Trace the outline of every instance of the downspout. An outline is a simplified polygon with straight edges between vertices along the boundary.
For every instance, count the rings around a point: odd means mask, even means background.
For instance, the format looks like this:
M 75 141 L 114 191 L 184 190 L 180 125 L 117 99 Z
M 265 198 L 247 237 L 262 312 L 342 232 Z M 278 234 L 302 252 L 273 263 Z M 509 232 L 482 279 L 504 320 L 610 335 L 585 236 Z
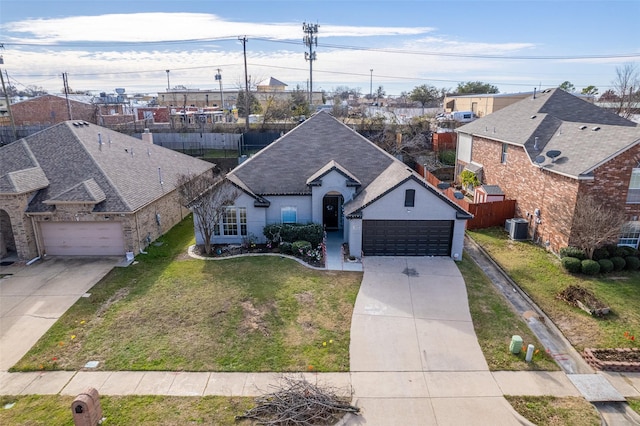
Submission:
M 135 216 L 136 230 L 137 237 L 139 244 L 141 240 L 139 238 L 140 234 L 139 233 L 138 216 L 138 212 L 136 211 L 137 212 L 133 215 Z M 147 254 L 140 245 L 139 245 L 139 253 L 142 254 Z
M 39 259 L 43 254 L 41 250 L 39 232 L 36 230 L 38 229 L 35 224 L 34 218 L 33 216 L 29 216 L 31 221 L 32 227 L 34 231 L 35 240 L 38 257 Z

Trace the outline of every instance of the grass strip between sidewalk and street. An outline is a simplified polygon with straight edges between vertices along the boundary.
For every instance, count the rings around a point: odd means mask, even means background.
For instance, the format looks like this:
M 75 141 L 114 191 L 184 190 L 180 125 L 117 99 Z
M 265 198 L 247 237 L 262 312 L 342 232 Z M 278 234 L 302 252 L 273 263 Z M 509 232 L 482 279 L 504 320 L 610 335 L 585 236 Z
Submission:
M 213 396 L 195 397 L 152 396 L 100 396 L 100 402 L 106 425 L 120 426 L 141 425 L 174 425 L 195 424 L 218 425 L 250 425 L 249 421 L 236 422 L 235 417 L 254 405 L 254 398 Z M 74 426 L 71 407 L 74 397 L 57 395 L 29 395 L 11 396 L 0 396 L 0 424 L 9 425 L 52 426 Z
M 509 370 L 558 370 L 559 368 L 523 320 L 509 305 L 506 299 L 501 295 L 481 269 L 465 254 L 458 265 L 466 284 L 470 310 L 476 335 L 490 370 L 494 371 Z M 520 335 L 525 345 L 534 344 L 536 351 L 531 362 L 525 362 L 526 350 L 516 355 L 508 351 L 512 335 Z
M 541 426 L 562 426 L 566 425 L 579 426 L 597 426 L 601 425 L 601 419 L 595 407 L 583 398 L 577 397 L 528 396 L 504 396 L 507 400 L 514 408 L 521 415 L 536 425 Z

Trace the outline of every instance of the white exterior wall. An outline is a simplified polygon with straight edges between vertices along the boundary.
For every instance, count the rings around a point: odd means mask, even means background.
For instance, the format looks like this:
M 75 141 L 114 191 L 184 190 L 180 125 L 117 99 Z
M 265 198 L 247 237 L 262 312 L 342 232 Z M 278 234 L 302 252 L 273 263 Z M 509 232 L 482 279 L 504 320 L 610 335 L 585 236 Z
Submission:
M 358 258 L 360 258 L 362 254 L 362 219 L 345 219 L 345 232 L 347 235 L 347 240 L 349 244 L 349 255 Z
M 237 207 L 245 207 L 247 214 L 247 234 L 255 236 L 260 244 L 266 241 L 263 234 L 263 230 L 265 223 L 266 212 L 267 208 L 254 206 L 255 199 L 242 192 L 234 204 Z M 238 235 L 234 236 L 217 235 L 212 237 L 212 243 L 217 244 L 241 244 L 243 236 Z M 194 215 L 194 224 L 196 243 L 198 245 L 204 244 L 204 240 L 198 229 L 196 221 L 198 220 L 196 215 Z M 219 225 L 222 232 L 222 219 Z
M 458 132 L 457 147 L 457 160 L 462 161 L 466 163 L 470 163 L 472 156 L 472 136 L 468 134 L 464 133 Z
M 322 185 L 312 187 L 312 221 L 315 223 L 323 223 L 323 198 L 330 192 L 339 192 L 343 197 L 345 203 L 352 199 L 356 187 L 347 187 L 346 184 L 347 179 L 344 175 L 336 171 L 333 171 L 322 177 Z
M 267 198 L 271 203 L 266 213 L 266 222 L 262 225 L 276 223 L 281 223 L 281 207 L 296 207 L 297 211 L 297 223 L 305 224 L 306 223 L 312 222 L 312 210 L 311 206 L 312 198 L 311 196 L 268 196 Z
M 461 260 L 462 256 L 464 233 L 466 224 L 465 220 L 456 219 L 456 210 L 448 203 L 413 180 L 409 181 L 395 189 L 363 210 L 363 220 L 454 220 L 454 226 L 451 255 L 455 260 Z M 355 238 L 355 229 L 350 230 L 350 238 L 349 244 L 350 248 L 350 254 L 360 256 L 362 248 L 362 224 L 360 223 L 359 247 L 350 239 Z M 404 207 L 405 189 L 416 189 L 414 207 Z

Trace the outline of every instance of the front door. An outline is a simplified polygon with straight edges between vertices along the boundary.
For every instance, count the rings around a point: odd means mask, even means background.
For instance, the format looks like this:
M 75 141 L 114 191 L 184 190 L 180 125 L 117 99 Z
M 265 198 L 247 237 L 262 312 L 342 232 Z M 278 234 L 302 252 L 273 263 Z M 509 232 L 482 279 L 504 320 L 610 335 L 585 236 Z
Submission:
M 330 230 L 335 230 L 339 229 L 340 220 L 339 222 L 341 207 L 341 195 L 328 195 L 323 198 L 323 222 L 325 229 Z

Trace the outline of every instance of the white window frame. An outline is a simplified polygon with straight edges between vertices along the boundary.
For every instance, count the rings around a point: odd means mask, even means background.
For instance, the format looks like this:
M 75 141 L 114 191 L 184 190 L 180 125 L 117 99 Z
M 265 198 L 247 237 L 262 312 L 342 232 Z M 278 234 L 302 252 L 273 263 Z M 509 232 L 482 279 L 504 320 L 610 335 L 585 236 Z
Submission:
M 507 154 L 508 147 L 508 144 L 504 143 L 502 144 L 501 157 L 501 163 L 506 165 L 507 161 L 508 152 Z
M 284 206 L 286 207 L 281 207 L 281 221 L 283 224 L 286 223 L 297 223 L 297 207 L 291 206 Z M 293 214 L 293 220 L 289 217 Z
M 627 204 L 640 204 L 640 163 L 636 168 L 632 169 L 628 190 L 627 200 Z
M 243 236 L 247 236 L 247 220 L 246 207 L 228 206 L 225 209 L 222 219 L 222 229 L 224 236 L 235 236 L 239 235 Z
M 640 221 L 635 221 L 631 222 L 627 222 L 623 227 L 619 240 L 618 245 L 621 246 L 627 246 L 632 247 L 637 249 L 639 247 L 640 239 Z

